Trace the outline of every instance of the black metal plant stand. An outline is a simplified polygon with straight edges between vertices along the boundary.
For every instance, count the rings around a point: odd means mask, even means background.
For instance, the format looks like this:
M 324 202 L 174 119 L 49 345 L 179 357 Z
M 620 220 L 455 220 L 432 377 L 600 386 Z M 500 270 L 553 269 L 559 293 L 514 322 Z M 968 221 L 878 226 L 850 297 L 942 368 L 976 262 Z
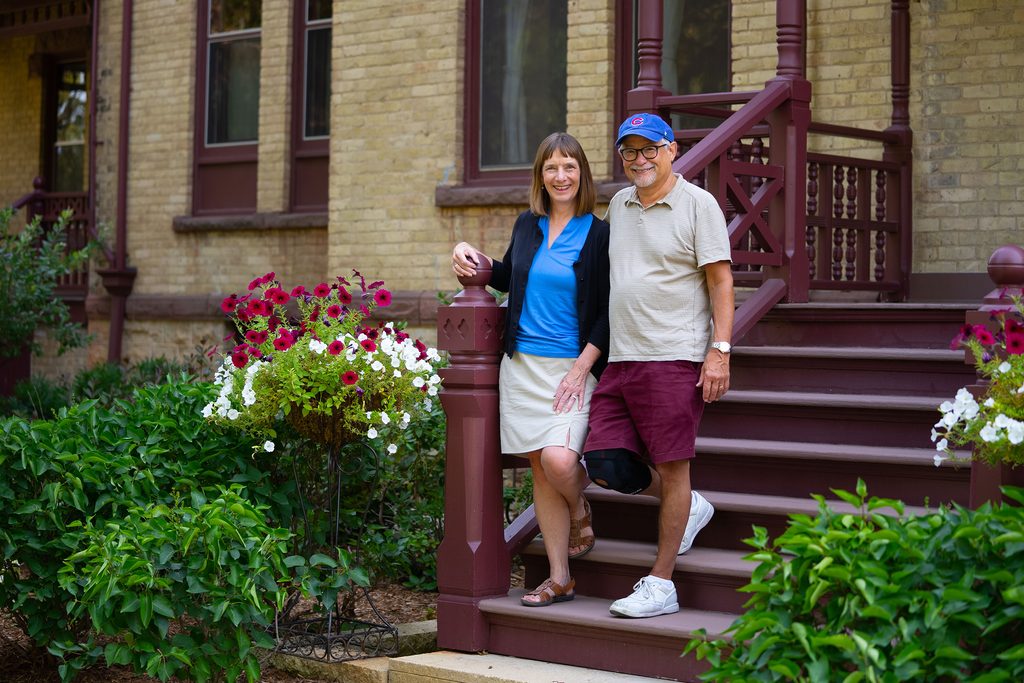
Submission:
M 276 641 L 275 652 L 325 662 L 338 662 L 369 657 L 392 656 L 398 653 L 398 630 L 376 609 L 368 589 L 355 586 L 348 591 L 341 591 L 329 607 L 321 605 L 319 611 L 300 604 L 301 595 L 297 588 L 292 591 L 268 632 Z M 325 495 L 319 504 L 329 516 L 328 543 L 332 550 L 338 546 L 341 524 L 342 495 L 344 484 L 358 474 L 364 457 L 373 458 L 375 483 L 379 472 L 379 455 L 366 441 L 357 441 L 338 446 L 328 446 Z M 319 497 L 314 495 L 308 500 L 303 490 L 316 482 L 305 482 L 293 461 L 293 468 L 307 539 L 306 556 L 318 549 L 311 547 L 311 529 L 316 511 L 313 507 Z M 359 600 L 365 601 L 369 615 L 362 619 L 351 616 Z M 361 520 L 365 526 L 373 500 L 369 496 Z

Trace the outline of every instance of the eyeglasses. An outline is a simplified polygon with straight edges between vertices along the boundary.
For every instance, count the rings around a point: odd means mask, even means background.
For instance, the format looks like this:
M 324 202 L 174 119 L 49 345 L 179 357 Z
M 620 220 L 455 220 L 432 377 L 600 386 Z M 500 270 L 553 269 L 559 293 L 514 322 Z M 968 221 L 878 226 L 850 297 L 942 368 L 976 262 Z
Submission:
M 639 149 L 633 148 L 620 148 L 619 153 L 624 161 L 631 162 L 637 159 L 638 153 L 642 154 L 645 159 L 652 160 L 656 158 L 659 153 L 661 147 L 666 147 L 671 143 L 664 143 L 659 145 L 655 145 L 645 146 Z

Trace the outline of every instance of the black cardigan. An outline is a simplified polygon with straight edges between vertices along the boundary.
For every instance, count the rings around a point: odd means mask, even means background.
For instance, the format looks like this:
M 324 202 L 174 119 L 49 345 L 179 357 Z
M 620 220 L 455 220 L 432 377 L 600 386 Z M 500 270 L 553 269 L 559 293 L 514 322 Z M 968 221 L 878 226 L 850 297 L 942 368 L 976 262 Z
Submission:
M 577 281 L 577 296 L 576 305 L 579 324 L 579 348 L 581 352 L 588 342 L 593 344 L 603 352 L 590 370 L 598 379 L 607 363 L 609 332 L 608 309 L 609 285 L 609 261 L 608 256 L 609 224 L 595 216 L 577 261 L 573 265 Z M 509 293 L 504 336 L 504 351 L 509 357 L 513 355 L 529 272 L 535 255 L 543 240 L 543 233 L 539 225 L 539 217 L 528 210 L 519 215 L 514 225 L 509 246 L 502 260 L 492 260 L 492 273 L 489 284 L 496 290 Z

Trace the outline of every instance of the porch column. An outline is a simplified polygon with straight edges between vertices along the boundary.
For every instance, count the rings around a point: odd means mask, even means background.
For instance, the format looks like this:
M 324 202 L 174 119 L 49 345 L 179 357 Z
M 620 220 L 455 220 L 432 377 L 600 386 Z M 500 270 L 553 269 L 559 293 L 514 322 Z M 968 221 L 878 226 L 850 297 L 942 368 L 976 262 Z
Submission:
M 912 199 L 912 148 L 913 140 L 909 114 L 910 56 L 910 29 L 909 0 L 892 0 L 891 5 L 891 86 L 892 102 L 891 125 L 885 130 L 897 135 L 899 141 L 894 144 L 886 143 L 882 159 L 900 164 L 900 185 L 896 190 L 898 194 L 899 208 L 897 220 L 900 226 L 898 266 L 900 270 L 898 277 L 902 289 L 892 297 L 898 300 L 905 300 L 909 291 L 909 280 L 912 267 L 913 222 Z
M 481 266 L 473 278 L 458 278 L 465 288 L 450 305 L 438 308 L 438 347 L 450 353 L 450 367 L 439 371 L 443 380 L 441 400 L 447 416 L 445 495 L 445 534 L 438 551 L 438 645 L 442 648 L 466 651 L 480 651 L 488 648 L 487 623 L 477 607 L 482 599 L 506 595 L 510 587 L 510 556 L 505 543 L 502 501 L 502 469 L 498 425 L 498 370 L 504 313 L 485 289 L 491 273 L 490 266 Z
M 968 312 L 965 319 L 968 324 L 985 326 L 991 323 L 992 310 L 1003 310 L 1013 307 L 1012 298 L 1024 296 L 1024 247 L 1016 245 L 1005 245 L 995 250 L 989 259 L 987 271 L 995 287 L 984 299 L 978 310 Z M 992 466 L 976 461 L 971 461 L 970 493 L 969 502 L 971 508 L 976 508 L 987 501 L 997 502 L 1002 501 L 1001 486 L 1010 485 L 1024 487 L 1024 467 L 1012 468 L 1008 465 Z M 984 385 L 979 383 L 970 387 L 976 395 L 984 390 Z M 972 360 L 969 352 L 965 352 L 966 360 Z
M 661 69 L 663 34 L 663 9 L 662 0 L 638 0 L 637 25 L 637 45 L 639 68 L 637 86 L 626 94 L 626 109 L 629 114 L 643 112 L 658 113 L 657 99 L 671 93 L 663 87 Z
M 785 257 L 782 268 L 766 268 L 765 278 L 780 277 L 788 283 L 787 302 L 800 303 L 808 301 L 810 279 L 805 238 L 807 156 L 807 139 L 810 120 L 811 83 L 805 77 L 806 0 L 776 2 L 777 49 L 778 57 L 776 75 L 770 82 L 782 82 L 788 86 L 790 93 L 789 99 L 770 114 L 768 120 L 771 132 L 769 147 L 769 164 L 782 166 L 785 170 L 784 190 L 771 206 L 769 224 L 782 226 L 782 240 Z

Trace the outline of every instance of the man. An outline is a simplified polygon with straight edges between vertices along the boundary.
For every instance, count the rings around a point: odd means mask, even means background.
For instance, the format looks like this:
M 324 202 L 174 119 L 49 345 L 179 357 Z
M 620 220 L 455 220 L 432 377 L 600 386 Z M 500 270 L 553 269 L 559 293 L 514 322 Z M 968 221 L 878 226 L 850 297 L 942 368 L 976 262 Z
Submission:
M 636 584 L 632 594 L 611 604 L 611 614 L 628 617 L 648 617 L 677 612 L 679 608 L 672 577 L 677 555 L 688 550 L 697 532 L 709 521 L 714 510 L 705 498 L 691 491 L 690 468 L 698 426 L 705 404 L 718 400 L 729 388 L 729 357 L 734 307 L 730 244 L 724 217 L 714 197 L 671 171 L 677 148 L 673 131 L 660 117 L 647 113 L 629 116 L 619 129 L 616 143 L 626 176 L 634 185 L 615 194 L 608 207 L 611 232 L 609 247 L 611 291 L 609 304 L 610 336 L 609 363 L 592 397 L 589 435 L 584 450 L 589 477 L 598 485 L 628 493 L 640 493 L 660 497 L 658 552 L 650 573 Z

